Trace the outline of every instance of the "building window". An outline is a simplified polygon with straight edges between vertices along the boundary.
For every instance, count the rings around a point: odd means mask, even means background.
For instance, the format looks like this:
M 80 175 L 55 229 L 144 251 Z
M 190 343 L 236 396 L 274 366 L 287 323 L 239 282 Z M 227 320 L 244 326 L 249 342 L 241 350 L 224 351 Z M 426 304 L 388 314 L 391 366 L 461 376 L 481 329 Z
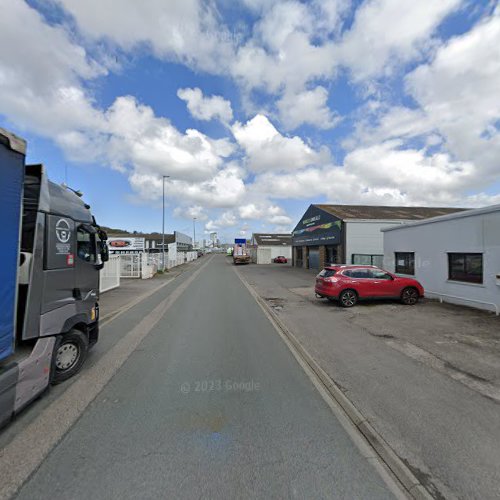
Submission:
M 448 253 L 449 280 L 473 283 L 483 283 L 483 255 L 480 253 Z
M 401 274 L 414 275 L 415 273 L 415 256 L 414 252 L 395 252 L 395 273 Z
M 383 267 L 383 255 L 358 254 L 352 254 L 352 265 L 373 265 L 379 267 Z

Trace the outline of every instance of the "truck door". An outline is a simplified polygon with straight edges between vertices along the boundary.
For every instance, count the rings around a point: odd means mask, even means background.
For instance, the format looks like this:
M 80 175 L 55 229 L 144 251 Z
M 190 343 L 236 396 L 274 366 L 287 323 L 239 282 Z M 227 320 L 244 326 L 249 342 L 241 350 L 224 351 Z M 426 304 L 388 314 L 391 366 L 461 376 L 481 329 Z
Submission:
M 99 278 L 99 272 L 96 267 L 97 259 L 96 230 L 91 226 L 87 224 L 77 224 L 76 237 L 76 244 L 77 248 L 75 260 L 75 274 L 74 293 L 77 303 L 77 307 L 80 312 L 87 311 L 94 306 L 98 296 Z

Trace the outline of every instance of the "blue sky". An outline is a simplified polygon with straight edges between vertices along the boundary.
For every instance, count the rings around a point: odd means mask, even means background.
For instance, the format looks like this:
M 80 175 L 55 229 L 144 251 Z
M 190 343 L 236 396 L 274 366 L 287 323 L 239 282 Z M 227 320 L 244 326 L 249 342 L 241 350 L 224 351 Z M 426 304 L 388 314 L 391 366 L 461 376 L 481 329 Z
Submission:
M 462 0 L 403 2 L 399 0 L 312 0 L 308 2 L 248 0 L 240 2 L 159 1 L 109 0 L 5 0 L 0 26 L 0 44 L 10 50 L 0 52 L 0 126 L 12 130 L 28 140 L 28 162 L 44 162 L 52 179 L 82 190 L 101 224 L 130 230 L 161 231 L 161 175 L 171 175 L 167 183 L 167 229 L 192 233 L 192 218 L 197 217 L 197 235 L 216 230 L 224 240 L 261 231 L 290 231 L 311 202 L 387 205 L 478 206 L 500 203 L 499 165 L 500 151 L 500 10 L 497 2 Z

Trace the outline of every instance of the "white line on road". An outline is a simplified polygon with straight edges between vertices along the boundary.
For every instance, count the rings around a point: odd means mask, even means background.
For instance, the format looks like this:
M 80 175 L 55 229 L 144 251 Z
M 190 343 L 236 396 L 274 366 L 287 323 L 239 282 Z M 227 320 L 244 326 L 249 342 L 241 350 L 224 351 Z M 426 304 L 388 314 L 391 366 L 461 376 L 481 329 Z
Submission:
M 182 294 L 197 277 L 205 266 L 214 258 L 212 257 L 194 272 L 188 278 L 131 330 L 90 369 L 82 374 L 57 400 L 52 403 L 32 422 L 5 447 L 0 452 L 0 500 L 11 498 L 40 465 L 48 454 L 60 441 L 142 341 L 151 331 Z
M 401 499 L 414 498 L 432 500 L 431 496 L 410 471 L 347 398 L 326 373 L 321 368 L 280 321 L 242 274 L 234 267 L 236 274 L 258 304 L 299 364 L 330 408 L 363 456 L 374 466 L 396 498 Z M 373 436 L 374 442 L 369 441 L 366 434 Z M 342 398 L 342 405 L 337 399 Z M 349 412 L 344 408 L 348 407 Z

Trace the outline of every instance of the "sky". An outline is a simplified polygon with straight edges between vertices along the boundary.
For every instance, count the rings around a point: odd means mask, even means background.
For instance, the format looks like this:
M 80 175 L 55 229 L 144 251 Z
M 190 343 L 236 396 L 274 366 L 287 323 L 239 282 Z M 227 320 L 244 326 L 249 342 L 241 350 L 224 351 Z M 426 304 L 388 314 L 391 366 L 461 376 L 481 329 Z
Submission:
M 197 240 L 214 230 L 227 243 L 236 237 L 251 237 L 252 232 L 289 232 L 311 203 L 478 207 L 500 203 L 500 7 L 496 1 L 462 0 L 311 0 L 307 2 L 284 0 L 140 0 L 0 0 L 0 125 L 28 140 L 27 162 L 44 164 L 51 179 L 81 190 L 101 225 L 133 231 L 162 231 L 162 190 L 164 182 L 166 230 L 191 234 L 195 217 Z

